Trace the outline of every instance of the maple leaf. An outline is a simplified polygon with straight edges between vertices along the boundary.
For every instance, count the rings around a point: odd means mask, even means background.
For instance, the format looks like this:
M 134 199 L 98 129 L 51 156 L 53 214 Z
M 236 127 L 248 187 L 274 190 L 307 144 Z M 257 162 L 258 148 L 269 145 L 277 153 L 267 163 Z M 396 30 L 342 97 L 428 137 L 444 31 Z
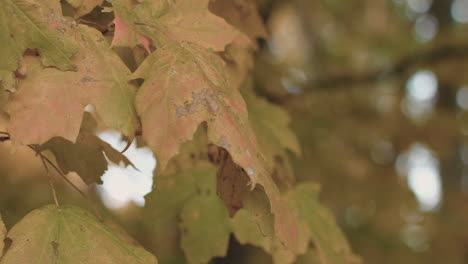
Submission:
M 360 259 L 353 254 L 343 234 L 340 230 L 332 214 L 318 202 L 319 185 L 311 183 L 303 183 L 298 185 L 283 196 L 295 217 L 299 232 L 298 239 L 298 246 L 293 249 L 285 247 L 281 244 L 277 237 L 272 234 L 274 218 L 268 209 L 268 201 L 258 190 L 248 194 L 244 202 L 244 208 L 238 211 L 233 220 L 233 233 L 238 241 L 242 244 L 250 244 L 261 248 L 273 256 L 274 263 L 279 264 L 290 264 L 294 263 L 299 255 L 305 254 L 310 250 L 309 245 L 311 241 L 318 248 L 313 257 L 311 254 L 299 260 L 304 261 L 309 258 L 320 256 L 320 263 L 339 264 L 356 263 L 360 263 Z
M 5 107 L 6 111 L 11 116 L 9 127 L 12 141 L 16 144 L 41 144 L 53 137 L 59 136 L 75 143 L 80 128 L 84 107 L 89 104 L 94 105 L 97 113 L 105 126 L 119 130 L 126 136 L 132 137 L 138 122 L 133 104 L 135 87 L 128 83 L 129 70 L 120 59 L 109 47 L 101 33 L 94 29 L 80 24 L 75 31 L 74 37 L 80 48 L 73 61 L 77 68 L 77 72 L 66 72 L 51 68 L 43 68 L 34 56 L 25 56 L 24 61 L 27 70 L 25 78 L 18 83 L 18 91 L 10 96 L 10 100 Z
M 151 52 L 149 45 L 149 40 L 145 37 L 141 35 L 136 31 L 138 28 L 135 24 L 136 17 L 135 8 L 139 3 L 135 1 L 129 0 L 114 0 L 112 2 L 114 14 L 114 18 L 113 22 L 115 26 L 114 37 L 113 35 L 112 46 L 121 47 L 130 47 L 132 48 L 139 44 L 142 44 L 149 55 Z
M 117 232 L 104 224 L 87 211 L 76 207 L 67 207 L 59 208 L 54 205 L 50 205 L 34 210 L 27 215 L 8 232 L 8 237 L 14 241 L 1 260 L 0 264 L 8 264 L 29 263 L 34 264 L 57 263 L 65 264 L 80 263 L 124 264 L 157 264 L 156 258 L 142 248 L 130 243 Z
M 228 1 L 224 0 L 211 0 L 209 4 L 209 10 L 215 14 L 223 18 L 232 25 L 239 29 L 248 36 L 254 41 L 258 38 L 266 38 L 268 35 L 265 26 L 261 17 L 253 0 L 232 0 Z
M 162 174 L 155 178 L 155 190 L 145 197 L 147 202 L 145 208 L 146 213 L 144 221 L 150 224 L 149 228 L 152 240 L 151 245 L 157 253 L 161 263 L 185 263 L 180 257 L 180 247 L 190 263 L 206 263 L 215 256 L 224 256 L 227 252 L 230 229 L 228 214 L 220 199 L 216 194 L 216 168 L 206 162 L 201 162 L 198 167 L 179 171 L 173 174 Z M 204 237 L 212 237 L 205 240 Z
M 181 255 L 183 259 L 183 252 L 180 247 L 179 216 L 180 212 L 186 201 L 196 194 L 195 180 L 194 176 L 200 173 L 205 173 L 207 169 L 198 169 L 191 171 L 180 171 L 174 174 L 162 175 L 155 177 L 155 189 L 145 197 L 146 203 L 143 216 L 143 222 L 147 227 L 148 232 L 150 232 L 150 240 L 148 244 L 152 251 L 156 252 L 161 263 L 185 263 L 179 259 Z
M 61 170 L 66 174 L 71 171 L 76 172 L 87 184 L 98 183 L 102 183 L 101 177 L 108 168 L 106 157 L 112 162 L 116 164 L 122 163 L 126 166 L 133 165 L 125 156 L 95 135 L 97 125 L 95 121 L 89 113 L 84 113 L 83 122 L 75 144 L 61 137 L 54 137 L 39 147 L 41 151 L 48 150 L 53 153 Z
M 244 126 L 247 120 L 247 114 L 244 101 L 237 90 L 229 88 L 222 70 L 222 61 L 214 54 L 194 44 L 186 43 L 182 45 L 175 44 L 159 48 L 148 57 L 131 77 L 145 79 L 136 96 L 135 106 L 142 122 L 144 139 L 157 155 L 159 167 L 161 171 L 166 167 L 167 163 L 179 150 L 181 144 L 191 139 L 200 123 L 208 122 L 209 131 L 218 129 L 225 130 L 222 126 L 229 127 L 230 132 L 224 136 L 209 132 L 210 139 L 226 149 L 231 150 L 228 140 L 228 135 L 238 131 L 245 135 L 244 130 L 249 128 Z M 247 141 L 250 136 L 246 136 Z
M 74 9 L 74 16 L 76 17 L 80 17 L 85 15 L 89 13 L 96 7 L 100 5 L 101 5 L 104 0 L 66 0 Z
M 174 44 L 159 48 L 148 57 L 131 77 L 145 79 L 137 94 L 135 104 L 143 126 L 143 137 L 156 154 L 158 161 L 158 170 L 163 171 L 171 158 L 178 153 L 181 144 L 191 139 L 200 123 L 204 122 L 208 123 L 208 138 L 212 143 L 225 149 L 230 153 L 235 163 L 241 166 L 246 172 L 252 182 L 253 187 L 256 183 L 261 184 L 270 199 L 273 211 L 277 217 L 276 228 L 280 237 L 286 240 L 288 245 L 293 247 L 296 234 L 294 220 L 288 212 L 287 206 L 280 197 L 279 191 L 269 174 L 257 144 L 256 138 L 249 125 L 245 103 L 238 90 L 230 87 L 224 75 L 222 63 L 218 56 L 199 46 L 190 43 Z
M 248 244 L 262 248 L 266 252 L 272 255 L 274 264 L 292 264 L 296 258 L 297 255 L 305 253 L 310 239 L 307 227 L 301 219 L 299 214 L 294 214 L 298 230 L 299 230 L 296 248 L 287 247 L 281 242 L 281 238 L 276 235 L 274 224 L 274 216 L 270 211 L 269 201 L 264 192 L 257 187 L 254 191 L 246 193 L 247 194 L 244 198 L 244 208 L 237 212 L 233 219 L 233 233 L 237 240 L 242 244 Z
M 136 6 L 125 0 L 112 0 L 116 19 L 115 21 L 115 33 L 113 44 L 118 46 L 123 45 L 128 45 L 132 46 L 145 41 L 142 37 L 148 37 L 159 47 L 167 44 L 167 41 L 190 42 L 215 51 L 222 51 L 228 43 L 232 42 L 239 33 L 235 28 L 231 26 L 223 19 L 209 12 L 208 7 L 209 0 L 160 1 L 156 1 L 140 0 L 140 4 Z
M 361 263 L 360 259 L 352 253 L 351 249 L 344 235 L 337 224 L 332 213 L 318 202 L 318 194 L 320 189 L 318 185 L 311 183 L 301 183 L 286 195 L 288 200 L 295 208 L 295 213 L 301 216 L 301 219 L 306 223 L 310 233 L 310 237 L 314 242 L 318 250 L 319 256 L 323 263 L 338 264 L 357 263 Z
M 213 192 L 203 195 L 199 195 L 189 200 L 184 206 L 180 215 L 181 220 L 180 225 L 181 231 L 181 245 L 190 263 L 197 264 L 207 263 L 214 257 L 222 257 L 226 255 L 228 249 L 229 237 L 231 231 L 228 213 L 221 200 Z
M 17 0 L 2 0 L 0 6 L 0 59 L 0 82 L 6 90 L 14 90 L 15 85 L 15 81 L 13 73 L 18 67 L 19 62 L 24 52 L 28 49 L 37 49 L 41 56 L 41 61 L 44 66 L 53 66 L 63 70 L 74 70 L 75 66 L 71 58 L 77 52 L 78 47 L 70 33 L 73 22 L 63 17 L 59 0 L 31 0 L 27 1 Z

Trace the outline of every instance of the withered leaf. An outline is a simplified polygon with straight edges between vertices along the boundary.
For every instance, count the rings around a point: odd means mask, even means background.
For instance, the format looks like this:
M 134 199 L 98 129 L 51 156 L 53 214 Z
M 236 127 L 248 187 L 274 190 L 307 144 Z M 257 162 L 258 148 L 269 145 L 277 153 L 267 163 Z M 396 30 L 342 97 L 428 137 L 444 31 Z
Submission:
M 101 177 L 108 168 L 108 164 L 106 157 L 112 162 L 116 164 L 122 163 L 126 166 L 133 165 L 123 154 L 113 148 L 113 147 L 96 136 L 96 123 L 89 113 L 85 112 L 82 125 L 77 140 L 73 143 L 61 137 L 55 137 L 40 146 L 40 150 L 50 150 L 54 155 L 60 168 L 65 174 L 71 171 L 76 172 L 87 184 L 98 183 L 102 183 Z

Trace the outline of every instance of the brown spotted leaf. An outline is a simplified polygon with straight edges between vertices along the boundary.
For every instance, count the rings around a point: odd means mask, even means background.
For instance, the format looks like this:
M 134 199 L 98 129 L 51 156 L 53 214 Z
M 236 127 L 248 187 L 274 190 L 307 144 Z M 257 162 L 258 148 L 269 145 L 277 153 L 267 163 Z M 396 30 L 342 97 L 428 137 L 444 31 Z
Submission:
M 34 210 L 27 215 L 9 231 L 7 236 L 13 241 L 11 246 L 0 262 L 2 264 L 17 264 L 21 263 L 36 264 L 48 264 L 52 263 L 63 264 L 73 264 L 77 263 L 88 264 L 157 264 L 156 258 L 141 247 L 130 243 L 122 237 L 120 233 L 105 225 L 90 213 L 80 208 L 74 207 L 58 208 L 54 205 L 50 205 Z
M 11 118 L 9 126 L 12 141 L 17 144 L 41 144 L 53 137 L 59 136 L 73 142 L 77 139 L 83 115 L 84 107 L 89 104 L 94 105 L 97 113 L 105 126 L 119 130 L 125 135 L 131 137 L 134 133 L 138 122 L 133 105 L 135 87 L 128 83 L 129 70 L 120 59 L 109 47 L 101 33 L 81 24 L 74 32 L 74 38 L 80 49 L 72 61 L 78 67 L 76 72 L 66 72 L 51 68 L 44 68 L 35 56 L 27 56 L 23 59 L 26 69 L 25 78 L 18 83 L 18 91 L 10 96 L 10 100 L 5 107 Z
M 77 140 L 73 143 L 61 137 L 55 137 L 51 139 L 44 144 L 40 146 L 40 150 L 50 150 L 54 155 L 60 168 L 65 174 L 71 171 L 76 172 L 87 184 L 98 183 L 102 183 L 100 178 L 108 168 L 108 164 L 106 157 L 112 162 L 116 164 L 122 163 L 126 166 L 133 165 L 126 157 L 107 143 L 95 135 L 96 123 L 89 113 L 85 112 L 82 125 Z
M 208 126 L 208 138 L 212 143 L 225 149 L 230 153 L 234 162 L 244 169 L 251 181 L 252 185 L 261 184 L 270 200 L 272 211 L 276 216 L 275 227 L 279 237 L 289 246 L 294 248 L 297 235 L 294 220 L 290 213 L 287 205 L 280 196 L 279 190 L 273 181 L 257 144 L 256 138 L 249 125 L 245 103 L 238 91 L 229 86 L 223 72 L 223 66 L 220 60 L 216 55 L 197 45 L 188 43 L 175 43 L 158 49 L 150 55 L 131 77 L 145 79 L 136 97 L 136 108 L 142 122 L 144 139 L 157 155 L 159 170 L 163 171 L 170 159 L 178 153 L 181 144 L 191 139 L 200 123 L 206 122 Z
M 15 85 L 15 81 L 13 73 L 19 66 L 19 62 L 24 52 L 28 49 L 34 49 L 38 50 L 41 56 L 41 63 L 45 66 L 53 66 L 63 70 L 71 70 L 75 69 L 74 63 L 71 58 L 76 52 L 79 49 L 70 32 L 74 22 L 66 19 L 62 16 L 60 1 L 56 0 L 0 0 L 0 7 L 0 85 L 9 90 L 14 90 Z
M 142 122 L 144 139 L 157 155 L 159 168 L 163 171 L 168 162 L 179 150 L 181 144 L 191 139 L 201 122 L 208 122 L 208 131 L 229 128 L 230 132 L 224 135 L 217 135 L 213 132 L 209 132 L 212 141 L 229 150 L 231 150 L 229 133 L 241 133 L 246 136 L 244 140 L 255 140 L 254 135 L 248 135 L 247 114 L 244 102 L 238 91 L 229 87 L 224 76 L 222 61 L 214 54 L 196 45 L 187 43 L 182 45 L 175 44 L 159 48 L 150 55 L 131 77 L 146 79 L 136 95 L 136 108 Z

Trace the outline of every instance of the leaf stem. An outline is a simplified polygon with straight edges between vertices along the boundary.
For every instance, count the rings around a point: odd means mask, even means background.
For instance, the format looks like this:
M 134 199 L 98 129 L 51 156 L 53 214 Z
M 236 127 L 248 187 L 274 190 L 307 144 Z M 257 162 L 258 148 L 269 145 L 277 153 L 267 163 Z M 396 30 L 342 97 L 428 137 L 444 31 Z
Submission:
M 65 181 L 83 197 L 88 204 L 93 210 L 100 221 L 102 221 L 102 217 L 97 208 L 95 204 L 87 197 L 85 193 L 80 190 L 74 183 L 69 180 L 61 170 L 61 169 L 56 166 L 51 160 L 41 153 L 37 145 L 29 144 L 31 145 L 26 145 L 35 152 L 40 158 L 43 164 L 47 174 L 49 178 L 49 183 L 51 187 L 54 200 L 58 208 L 60 205 L 56 194 L 56 190 L 51 177 L 47 164 L 49 164 Z M 10 139 L 10 135 L 8 132 L 0 131 L 0 135 L 5 135 L 4 137 L 0 137 L 1 141 L 5 141 Z
M 80 190 L 74 183 L 69 180 L 61 170 L 61 169 L 56 166 L 53 162 L 41 153 L 39 153 L 43 158 L 45 162 L 47 162 L 65 181 L 83 197 L 91 208 L 95 211 L 95 213 L 99 219 L 100 220 L 102 221 L 102 217 L 99 212 L 95 204 L 87 197 L 85 193 Z
M 36 156 L 37 155 L 39 154 L 49 180 L 49 184 L 51 188 L 53 197 L 55 203 L 58 208 L 60 207 L 60 204 L 58 200 L 55 187 L 53 181 L 53 179 L 49 173 L 49 170 L 47 165 L 44 159 L 44 155 L 41 154 L 38 149 L 37 146 L 29 145 L 27 146 L 29 147 L 36 152 Z

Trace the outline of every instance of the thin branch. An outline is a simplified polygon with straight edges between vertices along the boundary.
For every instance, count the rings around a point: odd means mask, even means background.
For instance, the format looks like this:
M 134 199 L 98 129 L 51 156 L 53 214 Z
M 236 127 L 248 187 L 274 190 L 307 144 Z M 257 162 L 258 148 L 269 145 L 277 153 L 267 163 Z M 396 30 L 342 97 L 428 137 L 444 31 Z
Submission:
M 37 145 L 32 145 L 26 145 L 31 149 L 40 157 L 45 169 L 47 174 L 49 178 L 49 183 L 52 189 L 53 197 L 56 205 L 59 207 L 59 203 L 57 197 L 55 187 L 53 184 L 52 179 L 49 173 L 49 170 L 47 164 L 49 164 L 64 180 L 84 198 L 88 204 L 95 212 L 95 213 L 102 222 L 102 218 L 97 208 L 93 202 L 73 183 L 68 179 L 65 175 L 53 162 L 40 152 Z M 5 141 L 10 139 L 10 136 L 8 132 L 0 131 L 0 135 L 5 135 L 4 137 L 0 137 L 0 142 Z
M 49 184 L 51 188 L 54 201 L 57 207 L 61 207 L 60 206 L 57 196 L 55 187 L 53 183 L 53 179 L 49 173 L 49 170 L 47 165 L 44 159 L 44 155 L 41 154 L 37 147 L 37 146 L 32 145 L 28 145 L 28 147 L 29 147 L 37 153 L 35 154 L 40 156 L 40 157 L 47 174 L 49 180 Z
M 102 217 L 99 212 L 97 208 L 93 202 L 77 187 L 74 183 L 70 181 L 60 169 L 49 159 L 41 153 L 40 154 L 44 159 L 59 175 L 74 189 L 85 199 L 88 204 L 95 212 L 95 213 L 99 219 L 100 220 L 102 220 Z
M 416 67 L 422 65 L 431 65 L 436 64 L 445 60 L 456 58 L 464 58 L 468 57 L 468 44 L 460 44 L 456 45 L 452 44 L 453 45 L 445 45 L 431 49 L 419 52 L 415 54 L 406 56 L 402 58 L 391 67 L 365 73 L 356 73 L 346 74 L 339 76 L 334 76 L 313 80 L 305 85 L 312 87 L 327 89 L 336 88 L 343 86 L 348 87 L 351 85 L 358 85 L 367 84 L 388 79 L 407 73 Z

